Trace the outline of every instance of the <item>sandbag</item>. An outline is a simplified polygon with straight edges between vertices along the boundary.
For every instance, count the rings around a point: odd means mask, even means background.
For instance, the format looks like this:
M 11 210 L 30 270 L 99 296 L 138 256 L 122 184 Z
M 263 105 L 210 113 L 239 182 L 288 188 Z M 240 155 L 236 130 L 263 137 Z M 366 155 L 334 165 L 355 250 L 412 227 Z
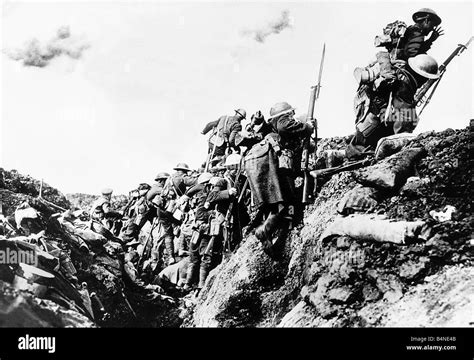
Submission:
M 346 215 L 350 214 L 354 212 L 370 212 L 374 210 L 378 203 L 379 191 L 373 188 L 365 187 L 359 185 L 344 195 L 344 197 L 339 201 L 337 210 L 341 215 Z
M 91 230 L 92 229 L 82 228 L 78 227 L 71 223 L 66 220 L 60 218 L 58 220 L 68 232 L 80 238 L 89 244 L 94 245 L 101 245 L 106 243 L 107 239 L 102 235 Z
M 180 261 L 165 268 L 159 273 L 159 277 L 168 281 L 176 285 L 182 280 L 186 278 L 187 270 L 190 261 L 189 257 L 184 257 Z
M 400 189 L 405 183 L 407 179 L 415 173 L 415 165 L 420 159 L 426 155 L 425 149 L 421 148 L 411 148 L 409 149 L 405 149 L 398 153 L 393 155 L 386 159 L 386 161 L 367 167 L 355 172 L 356 181 L 360 184 L 382 190 L 392 191 Z
M 401 133 L 381 138 L 378 142 L 375 151 L 375 158 L 377 161 L 387 157 L 394 154 L 398 152 L 411 140 L 417 136 L 409 133 Z
M 425 223 L 421 221 L 407 222 L 409 221 L 394 221 L 388 220 L 379 215 L 367 215 L 360 214 L 356 215 L 350 215 L 347 217 L 338 217 L 333 223 L 328 226 L 321 236 L 320 242 L 334 235 L 345 235 L 355 239 L 368 241 L 387 242 L 401 245 L 406 244 L 411 239 L 416 239 L 420 233 Z

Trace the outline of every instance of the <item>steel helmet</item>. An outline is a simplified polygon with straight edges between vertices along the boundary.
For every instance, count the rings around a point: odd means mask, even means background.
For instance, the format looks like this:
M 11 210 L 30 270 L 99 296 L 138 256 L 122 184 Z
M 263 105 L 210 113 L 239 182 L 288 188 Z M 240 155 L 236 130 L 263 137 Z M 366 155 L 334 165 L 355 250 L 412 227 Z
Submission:
M 232 153 L 226 158 L 225 165 L 227 167 L 234 167 L 240 165 L 240 164 L 242 157 L 241 155 L 236 153 Z
M 441 21 L 441 19 L 434 10 L 427 8 L 423 8 L 419 10 L 412 15 L 412 18 L 415 22 L 424 17 L 429 16 L 434 20 L 436 26 L 440 25 Z
M 189 166 L 185 163 L 178 163 L 175 168 L 172 168 L 175 170 L 190 171 L 190 170 Z
M 104 195 L 108 195 L 112 194 L 113 190 L 109 188 L 105 188 L 100 192 Z
M 165 172 L 162 172 L 158 173 L 154 180 L 156 181 L 169 178 L 170 176 L 170 174 Z
M 246 110 L 244 109 L 238 108 L 240 109 L 234 110 L 234 111 L 244 119 L 246 119 Z
M 431 79 L 435 79 L 439 78 L 438 67 L 436 60 L 430 56 L 425 54 L 421 54 L 414 57 L 408 59 L 408 63 L 411 69 L 418 74 L 426 78 Z
M 148 184 L 146 183 L 142 183 L 138 186 L 138 190 L 148 190 L 152 187 Z
M 284 114 L 289 113 L 295 110 L 289 103 L 285 102 L 278 102 L 280 103 L 276 103 L 270 110 L 270 118 L 273 118 Z
M 209 182 L 210 180 L 213 176 L 211 173 L 207 172 L 200 174 L 197 180 L 198 185 L 199 184 L 203 184 Z

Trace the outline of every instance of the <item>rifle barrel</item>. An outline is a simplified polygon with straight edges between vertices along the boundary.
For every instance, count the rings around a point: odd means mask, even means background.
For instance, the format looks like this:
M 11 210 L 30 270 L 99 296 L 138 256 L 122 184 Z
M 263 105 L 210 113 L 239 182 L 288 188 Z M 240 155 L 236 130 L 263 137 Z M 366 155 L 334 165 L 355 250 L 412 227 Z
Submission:
M 445 72 L 448 65 L 454 58 L 456 56 L 461 54 L 470 44 L 473 40 L 474 36 L 470 36 L 472 37 L 464 44 L 459 44 L 456 48 L 448 57 L 439 67 L 439 71 L 440 77 L 436 79 L 430 79 L 423 84 L 423 85 L 419 90 L 415 96 L 414 100 L 417 106 L 421 106 L 424 101 L 424 97 L 431 87 L 436 83 L 435 87 L 431 93 L 429 99 L 433 96 L 433 94 L 440 82 L 441 78 Z M 422 109 L 422 110 L 427 106 L 426 102 Z M 429 102 L 429 100 L 426 101 Z

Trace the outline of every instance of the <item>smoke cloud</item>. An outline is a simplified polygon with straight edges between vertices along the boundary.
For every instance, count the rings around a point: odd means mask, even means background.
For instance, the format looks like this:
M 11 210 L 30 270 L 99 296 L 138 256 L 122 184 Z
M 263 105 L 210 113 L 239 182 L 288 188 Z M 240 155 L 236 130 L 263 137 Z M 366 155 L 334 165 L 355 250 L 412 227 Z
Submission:
M 292 27 L 291 23 L 291 19 L 289 15 L 289 11 L 285 9 L 277 20 L 270 22 L 261 29 L 253 30 L 245 30 L 241 33 L 245 36 L 251 36 L 256 42 L 264 43 L 267 37 L 273 34 L 278 34 L 287 28 L 291 28 Z
M 24 66 L 45 67 L 49 65 L 51 60 L 62 55 L 64 55 L 72 59 L 76 60 L 81 58 L 84 51 L 90 47 L 90 44 L 86 42 L 83 38 L 71 35 L 70 30 L 68 26 L 63 26 L 58 29 L 55 37 L 45 44 L 41 44 L 37 39 L 33 39 L 27 42 L 23 49 L 15 49 L 13 50 L 7 49 L 3 52 L 11 59 L 17 61 L 22 61 Z

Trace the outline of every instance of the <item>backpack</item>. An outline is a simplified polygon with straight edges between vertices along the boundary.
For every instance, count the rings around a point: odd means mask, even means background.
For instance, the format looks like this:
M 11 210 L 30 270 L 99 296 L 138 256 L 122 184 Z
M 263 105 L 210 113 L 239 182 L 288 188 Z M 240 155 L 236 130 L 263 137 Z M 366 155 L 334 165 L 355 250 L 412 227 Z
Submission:
M 383 30 L 383 35 L 377 35 L 374 40 L 374 45 L 377 47 L 385 47 L 390 53 L 394 50 L 397 51 L 399 44 L 403 37 L 408 26 L 405 22 L 397 20 L 393 22 L 386 25 Z M 393 56 L 394 59 L 398 58 L 397 56 Z M 399 55 L 395 53 L 394 55 Z

